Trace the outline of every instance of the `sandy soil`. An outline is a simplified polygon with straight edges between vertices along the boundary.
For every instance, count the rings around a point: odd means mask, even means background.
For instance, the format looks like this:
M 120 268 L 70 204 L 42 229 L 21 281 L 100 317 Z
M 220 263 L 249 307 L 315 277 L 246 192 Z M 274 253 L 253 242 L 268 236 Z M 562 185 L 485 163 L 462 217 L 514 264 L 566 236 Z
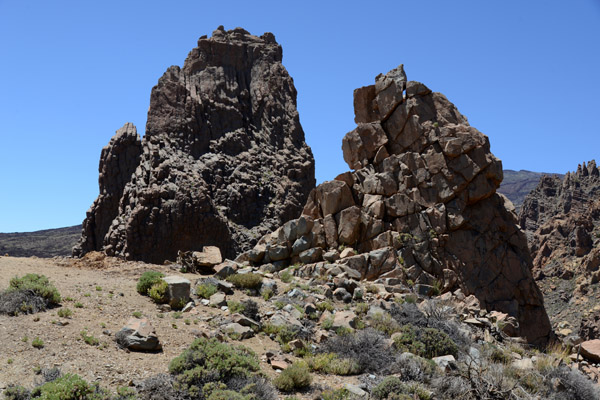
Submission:
M 0 394 L 10 383 L 33 387 L 41 378 L 35 371 L 41 367 L 59 367 L 63 373 L 75 373 L 114 392 L 117 388 L 154 375 L 167 372 L 169 362 L 187 348 L 200 331 L 209 332 L 215 330 L 213 322 L 229 312 L 201 305 L 175 319 L 175 312 L 163 312 L 147 297 L 139 295 L 135 289 L 138 278 L 144 271 L 153 270 L 184 276 L 194 283 L 203 276 L 195 274 L 183 274 L 166 266 L 101 257 L 92 253 L 80 260 L 64 258 L 45 259 L 33 257 L 23 258 L 0 256 L 0 291 L 8 287 L 11 278 L 29 273 L 45 274 L 57 288 L 63 299 L 61 306 L 41 313 L 13 317 L 0 314 Z M 118 348 L 113 335 L 120 330 L 137 310 L 149 318 L 163 346 L 162 353 L 145 353 L 131 352 Z M 259 358 L 263 372 L 272 379 L 277 375 L 263 355 L 268 351 L 278 351 L 280 346 L 263 333 L 238 343 L 253 350 Z M 295 395 L 301 399 L 313 398 L 319 387 L 340 387 L 346 382 L 357 384 L 357 377 L 320 376 L 313 373 L 312 391 Z M 100 340 L 100 346 L 92 346 L 85 343 L 80 335 L 83 330 Z M 56 313 L 62 308 L 69 308 L 74 314 L 69 318 L 61 318 Z M 229 299 L 241 301 L 249 297 L 237 290 Z M 275 306 L 255 297 L 263 312 Z M 40 338 L 45 346 L 39 350 L 31 345 L 34 338 Z M 80 302 L 83 308 L 75 307 Z
M 113 388 L 166 371 L 169 361 L 182 352 L 194 339 L 194 330 L 211 328 L 207 321 L 220 311 L 207 307 L 200 307 L 178 319 L 173 318 L 173 312 L 163 314 L 149 298 L 138 295 L 135 289 L 137 279 L 146 269 L 160 270 L 166 274 L 174 273 L 168 267 L 141 263 L 120 261 L 89 263 L 63 259 L 47 259 L 0 257 L 0 290 L 7 287 L 11 277 L 28 273 L 40 273 L 46 275 L 55 285 L 63 297 L 62 308 L 68 308 L 74 312 L 71 318 L 61 318 L 56 315 L 59 308 L 36 314 L 13 317 L 0 315 L 0 388 L 12 383 L 30 386 L 39 378 L 34 371 L 36 367 L 60 367 L 63 373 L 76 373 L 90 381 L 100 381 L 103 386 Z M 118 348 L 114 340 L 114 335 L 127 321 L 135 310 L 150 318 L 163 345 L 163 352 L 154 354 L 128 352 Z M 249 340 L 245 340 L 244 344 L 254 349 L 259 355 L 276 346 L 267 337 L 259 335 Z M 83 329 L 100 340 L 100 347 L 87 345 L 80 336 Z M 44 348 L 37 349 L 32 346 L 32 340 L 38 336 L 45 344 Z M 195 282 L 200 276 L 188 274 L 181 274 Z M 76 302 L 82 303 L 84 308 L 75 308 Z M 265 372 L 271 372 L 265 363 Z

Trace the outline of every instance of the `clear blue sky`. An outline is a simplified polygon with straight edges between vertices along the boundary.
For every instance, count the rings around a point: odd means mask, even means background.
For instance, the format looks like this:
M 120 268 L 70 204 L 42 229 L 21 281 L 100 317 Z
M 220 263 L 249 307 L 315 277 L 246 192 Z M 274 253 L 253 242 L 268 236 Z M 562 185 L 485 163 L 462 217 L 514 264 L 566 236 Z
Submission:
M 551 172 L 574 170 L 580 162 L 600 156 L 600 0 L 456 1 L 304 1 L 292 3 L 285 1 L 59 1 L 0 0 L 0 232 L 27 231 L 80 224 L 97 194 L 99 151 L 125 122 L 134 122 L 143 135 L 151 89 L 169 65 L 181 65 L 201 35 L 209 34 L 221 23 L 228 29 L 240 26 L 255 34 L 273 32 L 284 51 L 284 64 L 296 83 L 301 122 L 316 159 L 317 182 L 328 180 L 347 170 L 341 151 L 342 136 L 353 128 L 352 90 L 372 83 L 375 76 L 404 62 L 409 80 L 417 80 L 446 95 L 468 117 L 471 124 L 490 137 L 493 152 L 504 161 L 504 168 Z

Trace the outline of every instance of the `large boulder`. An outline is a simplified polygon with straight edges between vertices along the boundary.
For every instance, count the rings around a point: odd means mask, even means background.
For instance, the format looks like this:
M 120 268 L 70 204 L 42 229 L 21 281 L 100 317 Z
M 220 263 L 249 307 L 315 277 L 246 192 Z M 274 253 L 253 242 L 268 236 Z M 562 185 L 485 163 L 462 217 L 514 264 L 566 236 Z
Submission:
M 501 162 L 491 152 L 488 138 L 470 125 L 465 117 L 441 94 L 433 92 L 421 83 L 407 80 L 402 65 L 386 74 L 378 76 L 374 85 L 356 90 L 354 100 L 357 128 L 346 135 L 343 141 L 344 159 L 354 171 L 341 174 L 333 181 L 323 183 L 311 192 L 301 218 L 311 222 L 311 234 L 304 237 L 305 247 L 321 247 L 324 251 L 350 246 L 360 254 L 339 260 L 341 271 L 355 270 L 362 279 L 373 280 L 383 276 L 393 276 L 422 287 L 440 286 L 446 291 L 460 288 L 466 295 L 473 294 L 485 309 L 505 312 L 519 321 L 520 333 L 531 343 L 543 345 L 553 333 L 543 305 L 543 298 L 531 275 L 531 259 L 524 234 L 520 230 L 510 201 L 496 192 L 503 178 Z M 257 247 L 264 250 L 262 259 L 257 251 L 253 252 L 255 263 L 271 262 L 270 249 L 277 248 L 279 253 L 287 253 L 290 263 L 298 262 L 291 250 L 298 237 L 298 233 L 281 228 L 259 240 Z
M 258 238 L 299 214 L 309 192 L 315 185 L 313 156 L 305 141 L 296 106 L 296 92 L 292 79 L 282 65 L 282 49 L 271 33 L 255 37 L 239 27 L 228 32 L 219 26 L 211 38 L 201 37 L 196 48 L 190 52 L 182 68 L 171 66 L 152 90 L 145 136 L 141 141 L 132 124 L 125 124 L 102 152 L 100 163 L 100 195 L 87 213 L 81 239 L 73 252 L 76 257 L 94 250 L 103 250 L 109 255 L 157 263 L 175 259 L 178 251 L 199 251 L 206 245 L 217 246 L 225 257 L 233 258 L 238 252 L 250 248 Z

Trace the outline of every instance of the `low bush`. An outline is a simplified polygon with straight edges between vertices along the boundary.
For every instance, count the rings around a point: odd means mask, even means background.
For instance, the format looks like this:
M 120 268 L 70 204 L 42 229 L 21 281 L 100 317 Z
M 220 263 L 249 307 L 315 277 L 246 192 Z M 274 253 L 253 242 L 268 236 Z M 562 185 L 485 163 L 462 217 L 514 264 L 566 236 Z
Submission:
M 58 310 L 57 315 L 62 318 L 68 318 L 72 316 L 72 311 L 68 308 L 62 308 Z
M 44 348 L 45 344 L 44 344 L 43 340 L 38 337 L 35 337 L 32 341 L 32 346 L 39 349 Z
M 232 314 L 235 313 L 242 313 L 245 309 L 244 305 L 240 302 L 233 300 L 228 300 L 227 302 L 227 306 L 229 310 Z
M 217 286 L 213 284 L 206 282 L 201 284 L 196 287 L 196 292 L 198 296 L 204 298 L 204 299 L 208 299 L 218 291 Z
M 262 275 L 253 273 L 247 273 L 245 274 L 233 274 L 226 278 L 226 280 L 233 284 L 238 288 L 245 289 L 259 289 L 262 284 L 262 279 L 263 279 Z
M 136 289 L 139 294 L 144 295 L 149 295 L 149 291 L 152 286 L 161 281 L 164 276 L 164 274 L 160 272 L 156 271 L 147 271 L 142 274 L 137 283 Z
M 67 374 L 55 380 L 44 384 L 34 389 L 31 393 L 32 399 L 49 400 L 100 400 L 109 399 L 110 395 L 105 391 L 101 389 L 97 386 L 89 383 L 79 376 L 75 374 Z
M 355 333 L 335 336 L 329 339 L 323 344 L 319 350 L 320 353 L 335 353 L 340 360 L 351 360 L 353 364 L 357 366 L 357 373 L 368 372 L 381 372 L 393 364 L 395 357 L 386 341 L 386 338 L 380 333 L 372 329 L 365 329 Z
M 182 354 L 172 360 L 169 366 L 169 371 L 174 377 L 175 381 L 174 386 L 175 390 L 181 390 L 188 393 L 193 397 L 202 396 L 205 384 L 219 382 L 225 383 L 234 378 L 242 378 L 249 377 L 259 371 L 259 364 L 256 355 L 248 349 L 242 346 L 235 346 L 220 342 L 216 339 L 210 339 L 198 338 Z
M 410 384 L 402 382 L 401 379 L 395 376 L 388 376 L 372 390 L 373 399 L 380 400 L 412 399 L 417 398 L 420 400 L 428 400 L 432 398 L 431 394 L 419 385 L 415 383 Z
M 61 301 L 61 297 L 57 289 L 51 284 L 46 276 L 37 274 L 28 274 L 22 277 L 15 277 L 10 280 L 9 288 L 0 293 L 0 314 L 15 315 L 36 313 L 58 305 Z
M 387 313 L 377 313 L 371 317 L 369 321 L 369 325 L 374 329 L 383 333 L 389 336 L 396 332 L 400 331 L 400 325 Z
M 333 353 L 322 353 L 308 358 L 307 361 L 309 368 L 313 371 L 343 376 L 354 375 L 361 373 L 361 369 L 357 362 L 351 359 L 345 358 L 339 358 L 337 354 Z
M 87 331 L 86 330 L 82 330 L 80 333 L 80 335 L 83 341 L 87 344 L 93 346 L 98 346 L 99 344 L 99 340 L 95 337 L 92 335 L 88 335 Z
M 422 357 L 430 358 L 446 355 L 458 356 L 458 347 L 446 333 L 434 328 L 429 328 L 419 329 L 412 325 L 408 324 L 401 327 L 398 335 L 394 336 L 394 344 L 397 349 L 402 352 L 407 351 Z
M 158 282 L 152 285 L 148 291 L 149 296 L 155 303 L 160 304 L 166 303 L 168 300 L 167 295 L 168 287 L 168 283 L 163 280 L 159 280 Z
M 310 386 L 312 379 L 309 369 L 306 363 L 298 361 L 293 364 L 284 370 L 277 376 L 273 382 L 275 386 L 281 391 L 286 392 L 298 391 L 306 388 Z

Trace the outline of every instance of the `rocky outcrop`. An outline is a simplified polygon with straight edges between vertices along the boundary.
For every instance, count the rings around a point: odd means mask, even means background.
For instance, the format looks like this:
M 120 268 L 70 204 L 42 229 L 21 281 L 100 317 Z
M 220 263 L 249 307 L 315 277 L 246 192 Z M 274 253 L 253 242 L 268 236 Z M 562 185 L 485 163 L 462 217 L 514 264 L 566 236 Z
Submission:
M 468 124 L 467 120 L 442 94 L 434 93 L 421 83 L 407 80 L 402 66 L 384 75 L 378 75 L 375 85 L 357 89 L 354 94 L 356 128 L 344 137 L 342 147 L 345 160 L 354 171 L 342 174 L 332 181 L 323 183 L 312 191 L 300 218 L 288 222 L 272 233 L 263 237 L 255 247 L 240 258 L 259 264 L 272 263 L 275 269 L 290 263 L 308 263 L 303 269 L 344 278 L 382 280 L 389 284 L 419 285 L 419 291 L 431 291 L 435 286 L 447 291 L 460 288 L 466 294 L 474 294 L 484 308 L 502 311 L 516 318 L 520 326 L 520 334 L 532 343 L 543 344 L 551 334 L 550 324 L 543 306 L 543 298 L 531 275 L 531 260 L 524 235 L 519 228 L 512 204 L 496 191 L 502 180 L 502 163 L 491 154 L 488 138 Z M 353 247 L 357 253 L 345 250 L 339 253 L 342 247 Z
M 78 256 L 94 250 L 102 250 L 111 255 L 157 263 L 175 259 L 178 251 L 200 250 L 207 245 L 218 246 L 224 256 L 230 257 L 250 247 L 264 234 L 299 214 L 310 190 L 315 186 L 314 161 L 310 148 L 306 145 L 296 106 L 296 92 L 292 79 L 282 65 L 282 49 L 270 32 L 257 38 L 240 28 L 228 31 L 219 26 L 211 38 L 201 37 L 196 48 L 190 52 L 182 68 L 175 66 L 169 68 L 152 91 L 145 136 L 141 142 L 130 123 L 121 129 L 102 153 L 100 164 L 100 194 L 87 215 L 79 245 L 73 251 Z
M 525 198 L 530 192 L 536 188 L 543 175 L 553 175 L 561 178 L 564 176 L 560 174 L 549 174 L 541 172 L 535 172 L 524 170 L 517 171 L 504 169 L 503 172 L 503 180 L 498 190 L 498 192 L 506 196 L 512 202 L 518 215 Z
M 544 176 L 536 188 L 526 197 L 519 220 L 527 235 L 537 274 L 554 275 L 562 275 L 566 273 L 569 279 L 579 270 L 590 272 L 596 271 L 600 265 L 600 253 L 594 250 L 597 240 L 596 235 L 600 236 L 600 174 L 594 159 L 587 164 L 579 165 L 577 171 L 567 173 L 563 179 L 551 176 Z

